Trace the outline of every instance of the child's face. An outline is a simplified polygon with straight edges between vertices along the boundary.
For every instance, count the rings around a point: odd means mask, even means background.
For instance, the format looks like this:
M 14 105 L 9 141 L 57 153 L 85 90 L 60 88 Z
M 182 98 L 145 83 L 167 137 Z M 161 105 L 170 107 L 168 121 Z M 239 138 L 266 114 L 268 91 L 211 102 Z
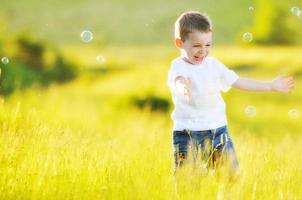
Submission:
M 185 42 L 178 41 L 179 43 L 180 44 L 176 44 L 181 50 L 183 56 L 185 60 L 186 61 L 190 63 L 195 65 L 197 64 L 201 64 L 204 59 L 209 53 L 211 48 L 212 42 L 212 32 L 205 32 L 195 31 L 197 32 L 189 33 L 188 37 Z

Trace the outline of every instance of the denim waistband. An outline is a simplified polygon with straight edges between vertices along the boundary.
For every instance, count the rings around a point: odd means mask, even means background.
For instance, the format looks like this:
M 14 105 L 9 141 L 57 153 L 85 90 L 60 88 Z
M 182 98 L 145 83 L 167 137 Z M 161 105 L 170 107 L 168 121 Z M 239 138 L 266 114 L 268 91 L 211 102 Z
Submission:
M 208 133 L 220 132 L 222 130 L 227 128 L 227 125 L 225 125 L 220 127 L 219 127 L 215 129 L 203 130 L 198 131 L 194 130 L 194 131 L 187 129 L 181 130 L 183 131 L 179 131 L 177 130 L 173 132 L 190 132 L 192 134 L 197 133 L 195 134 Z

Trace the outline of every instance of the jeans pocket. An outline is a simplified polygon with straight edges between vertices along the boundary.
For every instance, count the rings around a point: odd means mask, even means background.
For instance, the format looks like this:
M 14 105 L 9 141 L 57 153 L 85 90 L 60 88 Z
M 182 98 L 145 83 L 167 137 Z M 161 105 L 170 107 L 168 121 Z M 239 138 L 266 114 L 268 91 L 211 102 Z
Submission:
M 179 143 L 186 142 L 188 135 L 185 131 L 173 131 L 173 144 L 175 145 Z

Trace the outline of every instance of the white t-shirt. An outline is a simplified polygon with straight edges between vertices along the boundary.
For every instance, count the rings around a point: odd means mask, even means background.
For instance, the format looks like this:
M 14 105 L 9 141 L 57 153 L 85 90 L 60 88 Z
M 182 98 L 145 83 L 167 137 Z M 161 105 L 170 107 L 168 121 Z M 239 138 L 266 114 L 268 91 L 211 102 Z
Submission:
M 197 65 L 193 65 L 185 61 L 180 57 L 173 60 L 168 75 L 168 85 L 171 92 L 174 105 L 174 109 L 171 115 L 174 125 L 173 130 L 181 130 L 188 129 L 193 131 L 208 130 L 217 128 L 228 124 L 227 123 L 225 108 L 225 103 L 219 91 L 227 92 L 231 86 L 239 77 L 235 72 L 229 69 L 223 64 L 213 57 L 207 56 L 201 64 Z M 183 93 L 178 92 L 175 83 L 175 78 L 178 76 L 182 76 L 191 79 L 191 97 L 190 101 Z

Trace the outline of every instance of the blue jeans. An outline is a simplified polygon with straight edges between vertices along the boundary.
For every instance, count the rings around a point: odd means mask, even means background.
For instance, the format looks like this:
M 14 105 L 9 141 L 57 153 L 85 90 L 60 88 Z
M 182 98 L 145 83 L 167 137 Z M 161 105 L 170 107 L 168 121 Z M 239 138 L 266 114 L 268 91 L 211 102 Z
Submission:
M 216 129 L 200 131 L 191 131 L 186 129 L 182 131 L 173 131 L 174 160 L 174 172 L 176 172 L 177 168 L 183 165 L 187 159 L 188 155 L 188 150 L 191 149 L 194 162 L 199 158 L 207 169 L 213 169 L 225 162 L 222 161 L 226 159 L 230 162 L 226 162 L 231 165 L 230 168 L 234 174 L 238 168 L 238 163 L 232 141 L 229 135 L 228 131 L 227 126 L 223 126 Z

